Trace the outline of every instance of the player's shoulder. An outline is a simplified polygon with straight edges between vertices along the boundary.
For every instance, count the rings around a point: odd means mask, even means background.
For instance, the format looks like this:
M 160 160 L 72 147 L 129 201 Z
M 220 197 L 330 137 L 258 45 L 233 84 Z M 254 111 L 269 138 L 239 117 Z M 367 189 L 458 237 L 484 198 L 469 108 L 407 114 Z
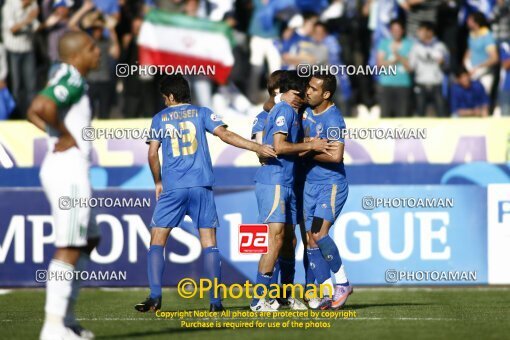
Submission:
M 333 103 L 333 105 L 329 107 L 325 113 L 326 120 L 333 123 L 339 123 L 337 122 L 343 123 L 344 121 L 344 119 L 340 109 L 335 105 Z
M 266 119 L 269 113 L 266 111 L 261 111 L 261 112 L 257 114 L 256 119 L 258 120 L 262 120 Z
M 294 110 L 291 105 L 284 101 L 282 101 L 278 103 L 271 109 L 270 113 L 294 112 L 292 111 Z
M 48 86 L 55 86 L 60 85 L 78 88 L 82 88 L 86 85 L 84 79 L 77 69 L 71 65 L 64 63 L 60 63 L 56 69 L 52 73 L 48 82 Z

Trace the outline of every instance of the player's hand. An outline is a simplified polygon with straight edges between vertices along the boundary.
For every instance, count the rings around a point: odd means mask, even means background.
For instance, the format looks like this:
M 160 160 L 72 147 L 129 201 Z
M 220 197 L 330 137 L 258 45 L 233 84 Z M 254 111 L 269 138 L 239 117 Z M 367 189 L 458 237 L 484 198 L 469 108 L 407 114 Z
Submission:
M 256 152 L 259 157 L 259 159 L 272 158 L 278 157 L 273 147 L 269 145 L 259 145 L 259 146 Z
M 333 143 L 328 143 L 328 139 L 312 139 L 310 142 L 312 150 L 317 152 L 324 153 L 330 156 L 332 156 L 333 155 L 329 152 L 338 148 L 338 145 L 337 145 Z
M 155 190 L 156 200 L 159 200 L 159 197 L 163 190 L 163 187 L 161 182 L 155 184 Z
M 257 153 L 258 159 L 259 159 L 259 163 L 262 165 L 266 165 L 268 160 L 268 158 L 264 157 L 261 155 Z
M 282 100 L 286 102 L 293 107 L 301 107 L 304 103 L 303 99 L 299 97 L 299 91 L 294 90 L 290 90 L 282 94 L 281 99 Z
M 57 142 L 54 147 L 54 152 L 62 152 L 67 150 L 73 147 L 78 147 L 76 142 L 74 138 L 69 134 L 64 134 L 59 137 L 59 138 Z

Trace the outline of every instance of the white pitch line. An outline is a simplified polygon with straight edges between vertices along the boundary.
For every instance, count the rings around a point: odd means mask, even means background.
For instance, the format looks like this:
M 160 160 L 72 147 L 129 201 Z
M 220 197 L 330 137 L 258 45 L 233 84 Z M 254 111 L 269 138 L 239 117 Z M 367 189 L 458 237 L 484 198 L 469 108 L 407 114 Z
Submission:
M 12 290 L 10 289 L 0 289 L 0 295 L 6 295 L 12 292 Z
M 336 319 L 326 318 L 304 318 L 299 320 L 306 321 L 338 321 L 345 320 L 343 321 L 363 320 L 374 321 L 387 320 L 410 321 L 473 321 L 474 319 L 441 318 L 422 318 L 400 317 L 389 318 L 387 317 L 358 317 L 344 318 L 340 317 Z M 227 321 L 232 320 L 241 320 L 247 321 L 247 318 L 196 318 L 176 319 L 154 318 L 77 318 L 78 321 L 189 321 L 196 321 L 200 320 L 204 321 L 213 320 L 223 320 Z M 260 318 L 263 320 L 288 320 L 288 318 Z M 16 322 L 20 321 L 24 322 L 27 320 L 0 320 L 0 322 Z M 31 320 L 37 322 L 42 322 L 44 319 Z

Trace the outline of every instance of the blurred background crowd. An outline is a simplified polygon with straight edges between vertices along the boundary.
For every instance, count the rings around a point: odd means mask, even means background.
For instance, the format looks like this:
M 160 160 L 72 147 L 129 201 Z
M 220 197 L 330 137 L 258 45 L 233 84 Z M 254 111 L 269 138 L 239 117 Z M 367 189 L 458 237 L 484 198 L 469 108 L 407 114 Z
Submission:
M 164 106 L 157 90 L 158 76 L 132 76 L 121 79 L 115 75 L 115 65 L 121 63 L 136 64 L 138 59 L 137 39 L 145 14 L 153 8 L 225 23 L 232 27 L 235 41 L 234 55 L 235 61 L 228 84 L 220 86 L 207 78 L 194 79 L 194 103 L 212 108 L 221 114 L 253 116 L 259 111 L 266 94 L 264 89 L 268 74 L 277 69 L 293 69 L 301 63 L 339 65 L 395 65 L 397 72 L 392 75 L 338 75 L 339 87 L 335 99 L 345 116 L 364 117 L 397 117 L 428 116 L 441 117 L 510 115 L 510 0 L 36 0 L 0 0 L 2 36 L 0 47 L 0 119 L 24 119 L 28 105 L 37 92 L 43 88 L 58 61 L 57 43 L 60 36 L 68 30 L 84 30 L 96 39 L 101 50 L 100 68 L 88 75 L 89 93 L 96 118 L 121 118 L 150 117 Z

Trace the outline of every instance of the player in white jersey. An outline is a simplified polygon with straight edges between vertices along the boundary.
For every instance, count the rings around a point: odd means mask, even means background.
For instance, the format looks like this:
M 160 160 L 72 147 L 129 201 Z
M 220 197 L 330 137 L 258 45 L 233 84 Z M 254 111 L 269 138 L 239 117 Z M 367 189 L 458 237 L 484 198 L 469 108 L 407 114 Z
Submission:
M 48 151 L 41 166 L 40 177 L 43 188 L 50 204 L 54 222 L 55 243 L 56 251 L 49 265 L 47 275 L 45 313 L 45 320 L 39 339 L 93 339 L 93 333 L 80 326 L 74 316 L 74 305 L 77 299 L 80 282 L 75 278 L 74 271 L 83 271 L 89 259 L 89 254 L 99 242 L 99 231 L 91 217 L 90 208 L 79 206 L 74 207 L 72 203 L 75 198 L 86 200 L 91 197 L 91 189 L 89 179 L 89 159 L 92 142 L 82 139 L 82 130 L 91 124 L 91 110 L 84 77 L 91 70 L 98 66 L 100 52 L 93 39 L 83 32 L 68 32 L 59 40 L 59 53 L 62 63 L 52 77 L 46 86 L 33 101 L 27 114 L 29 121 L 48 133 Z

